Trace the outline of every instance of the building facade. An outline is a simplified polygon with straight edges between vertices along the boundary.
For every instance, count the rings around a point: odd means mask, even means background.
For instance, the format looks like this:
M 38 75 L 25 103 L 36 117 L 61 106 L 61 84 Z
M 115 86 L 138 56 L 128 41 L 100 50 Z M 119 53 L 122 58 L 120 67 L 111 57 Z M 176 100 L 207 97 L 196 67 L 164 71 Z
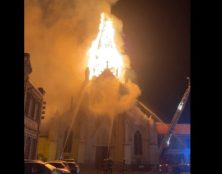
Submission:
M 156 152 L 157 154 L 157 137 L 155 133 L 155 128 L 151 113 L 145 113 L 140 110 L 140 108 L 135 105 L 128 111 L 111 118 L 109 115 L 97 115 L 91 112 L 87 105 L 88 101 L 87 93 L 82 101 L 83 105 L 81 105 L 77 115 L 75 116 L 77 102 L 72 102 L 70 107 L 65 113 L 55 113 L 47 127 L 48 131 L 42 131 L 40 136 L 39 155 L 38 153 L 39 159 L 48 160 L 52 160 L 59 159 L 62 155 L 62 158 L 75 158 L 81 166 L 100 169 L 103 164 L 103 160 L 108 157 L 112 159 L 115 167 L 119 168 L 123 161 L 131 168 L 147 168 L 157 163 Z M 68 138 L 67 137 L 73 117 L 76 117 Z M 113 75 L 108 72 L 104 72 L 106 77 L 107 76 Z M 126 92 L 121 91 L 122 95 Z M 150 119 L 146 118 L 149 114 Z M 48 149 L 44 148 L 48 145 Z
M 88 105 L 88 96 L 86 94 L 82 101 L 78 111 L 76 109 L 79 101 L 73 102 L 72 100 L 69 108 L 64 113 L 55 113 L 50 122 L 41 130 L 39 152 L 39 159 L 48 160 L 53 160 L 62 158 L 65 159 L 75 159 L 79 164 L 80 162 L 82 168 L 92 168 L 101 169 L 103 165 L 104 159 L 109 158 L 113 159 L 114 170 L 119 171 L 123 160 L 129 169 L 140 170 L 144 169 L 147 170 L 158 164 L 159 147 L 158 143 L 160 132 L 159 123 L 154 118 L 157 116 L 152 112 L 144 111 L 135 104 L 129 110 L 117 115 L 114 117 L 110 117 L 105 114 L 99 116 L 89 110 Z M 74 115 L 77 111 L 78 115 Z M 73 125 L 71 124 L 74 119 Z
M 167 131 L 167 128 L 164 124 L 152 119 L 152 115 L 145 120 L 142 116 L 143 112 L 136 112 L 134 111 L 140 109 L 136 107 L 126 113 L 118 115 L 113 121 L 113 127 L 111 131 L 109 124 L 110 120 L 106 117 L 94 117 L 89 113 L 81 111 L 78 115 L 68 138 L 67 137 L 67 133 L 71 122 L 71 118 L 74 110 L 70 108 L 67 112 L 58 114 L 52 119 L 49 126 L 46 127 L 49 129 L 40 135 L 40 141 L 39 152 L 43 160 L 51 160 L 60 159 L 62 153 L 64 158 L 69 159 L 74 159 L 81 164 L 81 167 L 101 169 L 103 160 L 109 156 L 113 161 L 115 170 L 119 170 L 122 161 L 124 160 L 129 169 L 137 170 L 146 169 L 151 169 L 153 166 L 158 164 L 159 147 L 163 138 Z M 171 142 L 166 155 L 171 159 L 185 163 L 190 163 L 190 154 L 189 150 L 190 138 L 189 124 L 177 124 L 175 131 L 175 136 L 171 138 Z M 110 131 L 111 133 L 111 139 L 109 145 L 109 141 Z M 66 139 L 67 138 L 66 147 L 64 147 Z
M 42 116 L 42 111 L 44 103 L 43 98 L 45 91 L 41 88 L 36 88 L 30 81 L 29 76 L 32 71 L 32 69 L 30 61 L 30 54 L 26 53 L 25 52 L 24 59 L 24 110 L 24 158 L 27 159 L 36 159 L 37 155 L 37 148 L 39 132 L 39 129 Z

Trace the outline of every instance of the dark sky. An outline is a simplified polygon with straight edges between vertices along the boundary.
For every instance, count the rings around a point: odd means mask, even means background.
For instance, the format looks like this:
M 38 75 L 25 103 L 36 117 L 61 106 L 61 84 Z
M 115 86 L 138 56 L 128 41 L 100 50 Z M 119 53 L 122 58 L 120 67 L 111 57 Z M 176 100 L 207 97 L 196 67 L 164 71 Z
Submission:
M 136 83 L 140 86 L 142 93 L 140 99 L 165 121 L 169 122 L 174 114 L 187 86 L 186 76 L 190 76 L 190 0 L 121 0 L 112 7 L 112 13 L 122 20 L 126 53 L 129 55 L 131 62 L 131 66 L 136 74 Z M 190 123 L 190 98 L 180 119 L 180 123 Z

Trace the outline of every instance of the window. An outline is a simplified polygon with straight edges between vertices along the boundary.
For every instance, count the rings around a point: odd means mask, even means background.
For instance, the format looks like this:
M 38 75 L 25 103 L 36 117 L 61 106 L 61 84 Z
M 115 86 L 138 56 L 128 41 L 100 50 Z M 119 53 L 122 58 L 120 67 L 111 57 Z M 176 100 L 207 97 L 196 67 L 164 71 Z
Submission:
M 58 162 L 58 163 L 49 162 L 51 163 L 48 163 L 57 168 L 63 168 L 64 170 L 65 166 L 63 164 Z
M 39 117 L 40 117 L 39 115 L 39 111 L 40 103 L 36 102 L 35 104 L 34 113 L 34 119 L 35 121 L 39 121 Z
M 31 153 L 32 159 L 35 159 L 36 157 L 36 152 L 37 148 L 36 150 L 37 144 L 37 143 L 36 139 L 33 139 L 32 144 L 32 155 Z
M 38 104 L 37 116 L 36 120 L 39 121 L 41 120 L 42 112 L 41 114 L 42 110 L 42 105 L 43 104 L 39 103 Z
M 31 105 L 31 113 L 30 114 L 32 115 L 30 115 L 32 119 L 34 119 L 35 113 L 35 100 L 32 96 L 32 98 L 31 102 L 32 100 Z
M 31 144 L 31 138 L 29 137 L 27 137 L 26 145 L 25 152 L 25 159 L 29 159 L 30 150 Z
M 134 151 L 135 155 L 142 155 L 142 137 L 139 131 L 137 131 L 134 135 Z
M 30 93 L 27 93 L 25 107 L 25 113 L 28 114 L 29 113 L 30 101 Z

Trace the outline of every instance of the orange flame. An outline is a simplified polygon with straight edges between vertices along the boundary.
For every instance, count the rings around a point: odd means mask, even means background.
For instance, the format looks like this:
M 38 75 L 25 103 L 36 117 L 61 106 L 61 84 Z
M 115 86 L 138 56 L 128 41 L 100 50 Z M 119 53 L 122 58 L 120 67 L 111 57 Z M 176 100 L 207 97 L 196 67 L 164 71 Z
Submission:
M 96 38 L 92 43 L 91 47 L 88 52 L 88 61 L 89 75 L 89 79 L 91 79 L 94 77 L 98 77 L 104 70 L 108 68 L 113 74 L 114 75 L 121 80 L 122 75 L 123 71 L 123 59 L 121 54 L 118 50 L 116 46 L 114 38 L 115 36 L 115 32 L 112 21 L 108 16 L 103 13 L 102 12 L 101 16 L 98 34 Z

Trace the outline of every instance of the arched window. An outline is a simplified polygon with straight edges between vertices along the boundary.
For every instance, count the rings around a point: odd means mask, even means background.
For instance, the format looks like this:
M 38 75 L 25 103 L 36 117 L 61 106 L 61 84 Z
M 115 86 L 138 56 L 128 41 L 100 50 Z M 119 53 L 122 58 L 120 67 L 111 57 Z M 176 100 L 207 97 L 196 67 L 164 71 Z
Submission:
M 134 151 L 135 155 L 142 155 L 142 137 L 139 131 L 135 131 L 137 132 L 134 134 Z

